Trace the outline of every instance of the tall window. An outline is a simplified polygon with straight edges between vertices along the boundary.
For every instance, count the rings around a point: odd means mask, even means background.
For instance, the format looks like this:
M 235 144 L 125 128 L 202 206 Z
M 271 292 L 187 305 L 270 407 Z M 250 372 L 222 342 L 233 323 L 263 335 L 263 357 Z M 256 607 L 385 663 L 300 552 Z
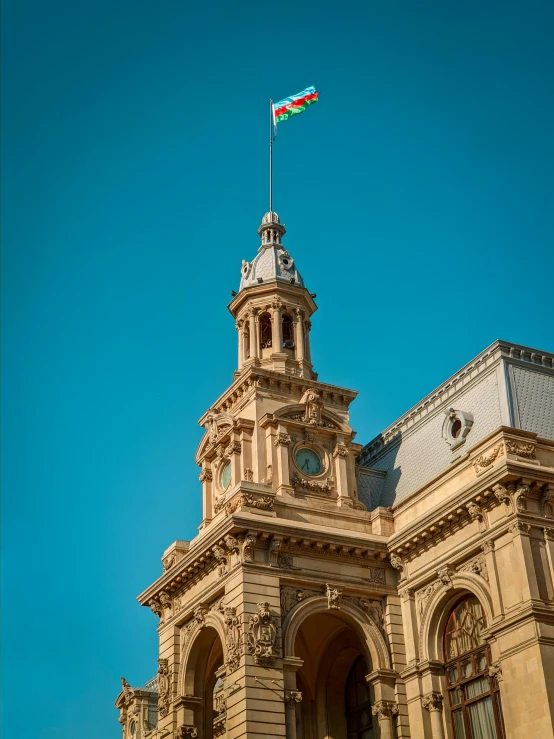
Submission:
M 446 626 L 444 638 L 445 667 L 448 689 L 450 715 L 455 739 L 504 739 L 501 699 L 496 678 L 489 677 L 490 655 L 489 647 L 484 643 L 481 634 L 486 625 L 486 620 L 480 603 L 473 595 L 458 603 L 451 613 Z
M 365 677 L 368 672 L 365 661 L 361 655 L 355 661 L 349 673 L 347 680 L 345 702 L 347 725 L 347 733 L 348 739 L 373 739 L 372 724 L 372 717 L 370 693 Z
M 293 323 L 291 316 L 287 314 L 284 314 L 282 320 L 282 328 L 283 348 L 290 349 L 294 348 L 294 344 Z

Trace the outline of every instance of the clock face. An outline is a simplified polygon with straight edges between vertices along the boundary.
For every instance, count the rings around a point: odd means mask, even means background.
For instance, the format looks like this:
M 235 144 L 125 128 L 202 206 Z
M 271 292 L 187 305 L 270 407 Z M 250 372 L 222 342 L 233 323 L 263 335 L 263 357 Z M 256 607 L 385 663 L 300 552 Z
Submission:
M 295 456 L 295 461 L 297 466 L 304 474 L 311 475 L 317 475 L 322 471 L 323 467 L 321 457 L 313 450 L 307 447 L 303 447 L 298 449 Z
M 228 460 L 224 465 L 221 470 L 220 477 L 220 483 L 223 490 L 227 489 L 231 481 L 231 464 Z

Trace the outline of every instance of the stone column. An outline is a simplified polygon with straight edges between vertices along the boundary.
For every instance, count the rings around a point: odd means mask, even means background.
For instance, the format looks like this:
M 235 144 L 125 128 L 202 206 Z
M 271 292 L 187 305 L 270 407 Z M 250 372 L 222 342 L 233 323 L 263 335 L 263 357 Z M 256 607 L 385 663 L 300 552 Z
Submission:
M 308 318 L 304 322 L 305 349 L 305 356 L 308 361 L 311 362 L 310 336 L 311 322 Z
M 272 309 L 272 351 L 273 353 L 282 351 L 282 336 L 281 313 L 282 303 L 280 299 L 276 299 L 271 305 Z
M 402 618 L 405 637 L 406 661 L 409 666 L 414 665 L 417 661 L 419 657 L 419 636 L 417 626 L 417 620 L 415 598 L 415 592 L 409 588 L 400 592 L 401 600 Z
M 424 697 L 422 700 L 422 706 L 429 711 L 432 731 L 432 739 L 444 739 L 444 733 L 442 713 L 443 709 L 443 697 L 441 693 L 432 692 Z
M 199 479 L 202 484 L 203 492 L 203 518 L 202 525 L 204 525 L 212 519 L 214 515 L 213 504 L 214 504 L 213 497 L 213 473 L 211 468 L 204 466 L 199 476 Z
M 304 358 L 304 330 L 303 324 L 302 313 L 301 309 L 297 308 L 294 310 L 295 318 L 295 335 L 296 355 L 296 359 L 301 362 Z
M 286 739 L 297 739 L 297 712 L 302 700 L 302 693 L 297 690 L 296 678 L 296 674 L 303 664 L 303 660 L 295 657 L 284 657 L 283 662 L 284 690 L 285 709 Z
M 544 532 L 546 555 L 551 578 L 554 584 L 554 528 L 545 527 Z
M 372 714 L 378 717 L 380 734 L 381 739 L 394 739 L 393 716 L 397 715 L 399 710 L 397 705 L 395 702 L 383 701 L 377 701 L 372 707 Z
M 255 338 L 255 346 L 256 344 L 255 354 L 256 358 L 261 356 L 261 336 L 260 317 L 259 319 L 260 313 L 258 310 L 255 310 L 254 313 Z
M 523 600 L 533 600 L 540 601 L 540 593 L 532 554 L 530 538 L 530 525 L 518 520 L 509 528 L 513 538 L 513 544 L 517 557 L 521 560 L 522 570 L 520 573 Z M 514 573 L 516 577 L 518 573 Z
M 243 321 L 241 320 L 236 323 L 236 327 L 238 334 L 238 369 L 240 370 L 243 365 L 244 348 L 243 341 Z
M 490 589 L 493 606 L 493 613 L 495 618 L 499 618 L 503 616 L 503 605 L 497 567 L 496 560 L 496 556 L 494 552 L 494 540 L 486 540 L 481 547 L 485 556 L 485 561 L 489 578 Z
M 257 314 L 257 310 L 256 313 L 252 313 L 249 318 L 250 340 L 250 358 L 258 358 L 259 356 L 260 337 L 259 336 L 259 322 Z
M 292 441 L 291 437 L 286 431 L 285 427 L 279 426 L 277 434 L 274 439 L 274 443 L 277 453 L 277 462 L 278 466 L 277 473 L 277 489 L 278 493 L 284 491 L 293 491 L 290 482 L 289 455 L 288 448 Z
M 353 499 L 348 493 L 348 478 L 347 461 L 349 454 L 348 448 L 343 442 L 342 436 L 337 438 L 332 454 L 334 461 L 334 473 L 338 495 L 337 502 L 339 506 L 344 506 L 353 507 Z

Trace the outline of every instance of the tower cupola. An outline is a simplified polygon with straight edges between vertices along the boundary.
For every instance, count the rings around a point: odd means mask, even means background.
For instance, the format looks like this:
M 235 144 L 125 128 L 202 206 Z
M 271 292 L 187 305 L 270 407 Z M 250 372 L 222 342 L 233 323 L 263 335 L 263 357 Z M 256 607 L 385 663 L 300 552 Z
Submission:
M 238 335 L 238 368 L 239 372 L 252 364 L 288 374 L 304 377 L 314 378 L 311 361 L 309 335 L 311 326 L 310 317 L 317 309 L 312 296 L 304 286 L 304 281 L 296 266 L 295 261 L 281 242 L 286 230 L 276 212 L 266 212 L 257 231 L 262 240 L 257 254 L 251 262 L 242 260 L 240 290 L 228 307 L 235 318 Z

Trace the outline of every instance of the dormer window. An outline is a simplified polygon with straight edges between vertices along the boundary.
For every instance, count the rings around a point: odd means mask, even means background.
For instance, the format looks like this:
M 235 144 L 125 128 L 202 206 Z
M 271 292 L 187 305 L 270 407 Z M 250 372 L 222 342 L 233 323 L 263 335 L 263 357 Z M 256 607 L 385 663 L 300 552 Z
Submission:
M 459 410 L 450 407 L 445 413 L 446 418 L 443 424 L 442 433 L 443 438 L 453 451 L 465 443 L 465 440 L 470 431 L 473 424 L 473 414 Z

